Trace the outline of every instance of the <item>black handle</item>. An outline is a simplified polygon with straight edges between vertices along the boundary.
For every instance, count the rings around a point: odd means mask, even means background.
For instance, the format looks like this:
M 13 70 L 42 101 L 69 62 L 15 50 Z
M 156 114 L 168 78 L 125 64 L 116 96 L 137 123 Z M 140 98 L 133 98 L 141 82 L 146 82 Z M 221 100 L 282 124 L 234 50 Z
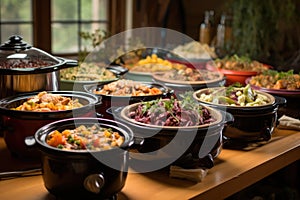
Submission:
M 133 146 L 137 147 L 138 146 L 142 146 L 144 143 L 144 138 L 140 137 L 136 137 L 135 135 L 134 140 Z
M 103 174 L 92 174 L 88 176 L 85 179 L 83 184 L 85 189 L 90 192 L 96 194 L 100 193 L 102 189 L 105 185 L 105 179 Z
M 275 100 L 275 103 L 280 106 L 282 106 L 286 105 L 287 101 L 286 98 L 278 96 L 274 96 Z
M 271 129 L 268 127 L 267 127 L 263 129 L 260 136 L 261 136 L 261 140 L 264 141 L 269 141 L 270 140 L 272 136 Z
M 163 98 L 172 98 L 170 97 L 175 95 L 175 94 L 174 90 L 168 87 L 164 87 L 166 88 L 166 90 L 162 95 Z
M 141 148 L 144 143 L 145 139 L 141 137 L 137 137 L 135 136 L 131 142 L 132 143 L 127 144 L 129 145 L 124 148 L 126 149 L 137 149 Z
M 198 160 L 198 167 L 202 167 L 204 168 L 211 169 L 214 165 L 214 160 L 212 155 L 210 154 L 206 155 L 205 157 Z
M 10 36 L 8 41 L 1 45 L 0 46 L 0 50 L 11 50 L 18 51 L 23 50 L 30 49 L 32 46 L 23 41 L 23 38 L 21 36 L 17 35 L 13 35 L 11 36 Z
M 57 58 L 63 61 L 62 62 L 62 63 L 59 67 L 59 69 L 62 69 L 72 67 L 77 67 L 78 65 L 78 61 L 76 60 L 68 59 L 59 57 L 55 57 Z
M 230 113 L 222 110 L 218 110 L 222 115 L 224 119 L 224 124 L 227 125 L 233 124 L 234 120 L 234 116 Z
M 121 76 L 122 75 L 123 75 L 129 71 L 128 69 L 118 65 L 111 65 L 106 68 L 111 71 L 117 75 Z
M 97 102 L 95 103 L 95 107 L 98 107 L 102 105 L 102 100 L 101 96 L 97 96 Z

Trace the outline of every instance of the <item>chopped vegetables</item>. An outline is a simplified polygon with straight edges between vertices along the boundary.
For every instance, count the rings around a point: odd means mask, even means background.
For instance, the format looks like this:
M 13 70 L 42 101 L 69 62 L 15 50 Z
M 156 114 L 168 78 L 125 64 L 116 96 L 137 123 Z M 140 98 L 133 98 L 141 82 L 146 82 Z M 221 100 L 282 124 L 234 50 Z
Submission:
M 219 73 L 207 70 L 201 69 L 203 70 L 194 69 L 190 68 L 186 68 L 186 69 L 173 70 L 159 74 L 156 75 L 158 75 L 165 80 L 185 81 L 207 81 L 219 79 L 221 77 Z
M 269 89 L 280 89 L 295 90 L 299 90 L 300 88 L 300 73 L 298 74 L 294 74 L 293 70 L 290 70 L 286 72 L 279 72 L 275 70 L 268 70 L 262 74 L 255 76 L 252 77 L 249 82 L 252 85 Z
M 192 97 L 190 93 L 185 93 L 183 97 L 182 102 L 172 97 L 169 99 L 159 99 L 142 103 L 138 105 L 137 109 L 134 110 L 129 113 L 128 116 L 138 122 L 141 122 L 147 124 L 162 126 L 196 126 L 213 122 L 215 119 L 211 115 L 208 109 L 198 104 Z
M 81 63 L 79 66 L 60 70 L 60 75 L 62 80 L 70 80 L 75 81 L 73 80 L 80 81 L 103 81 L 116 79 L 116 75 L 112 72 L 110 70 L 106 69 L 106 64 L 102 63 Z
M 70 110 L 75 108 L 79 108 L 83 106 L 78 100 L 78 99 L 73 100 L 69 97 L 66 97 L 56 94 L 47 93 L 46 91 L 43 91 L 32 97 L 28 98 L 29 99 L 17 107 L 11 109 L 14 110 L 29 111 L 44 112 L 55 111 Z
M 140 96 L 155 95 L 162 94 L 162 91 L 158 88 L 154 87 L 150 87 L 140 82 L 129 80 L 123 79 L 107 84 L 106 84 L 99 90 L 96 89 L 92 91 L 95 94 L 107 95 L 120 96 Z
M 207 102 L 224 105 L 235 106 L 258 106 L 265 105 L 269 103 L 270 103 L 268 97 L 262 94 L 258 93 L 250 87 L 250 85 L 249 84 L 244 87 L 240 86 L 236 86 L 232 85 L 226 88 L 227 87 L 213 88 L 209 89 L 209 93 L 200 93 L 198 97 L 200 101 L 201 100 Z
M 107 150 L 111 149 L 115 147 L 120 147 L 124 142 L 124 137 L 117 132 L 109 128 L 102 128 L 97 124 L 88 126 L 86 125 L 81 125 L 73 129 L 68 129 L 61 131 L 55 130 L 48 135 L 46 141 L 48 145 L 61 149 L 66 150 Z
M 268 70 L 268 67 L 265 65 L 255 60 L 251 60 L 249 57 L 245 56 L 240 56 L 234 55 L 232 56 L 227 56 L 221 59 L 216 59 L 214 62 L 217 68 L 226 70 L 243 71 L 254 71 L 260 73 L 264 71 Z
M 182 69 L 186 68 L 186 66 L 182 64 L 175 63 L 171 63 L 170 61 L 160 58 L 155 54 L 150 55 L 152 56 L 148 55 L 146 58 L 139 60 L 131 69 L 130 67 L 130 71 L 137 72 L 153 72 L 168 71 L 174 69 Z

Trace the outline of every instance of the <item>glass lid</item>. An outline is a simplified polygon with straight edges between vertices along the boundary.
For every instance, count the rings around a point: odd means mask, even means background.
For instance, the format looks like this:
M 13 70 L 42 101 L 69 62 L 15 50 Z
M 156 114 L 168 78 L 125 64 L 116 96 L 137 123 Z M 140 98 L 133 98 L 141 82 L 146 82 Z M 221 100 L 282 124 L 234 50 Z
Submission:
M 31 71 L 37 69 L 42 69 L 51 67 L 56 66 L 62 63 L 62 61 L 46 52 L 37 48 L 33 47 L 25 42 L 24 42 L 22 37 L 17 35 L 12 35 L 5 43 L 0 45 L 0 70 L 4 70 Z
M 56 57 L 40 49 L 33 47 L 25 42 L 24 42 L 22 37 L 18 35 L 12 35 L 5 43 L 0 45 L 0 73 L 6 75 L 13 75 L 20 74 L 18 75 L 44 73 L 56 71 L 65 68 L 78 66 L 78 62 L 74 60 L 64 59 L 65 58 Z

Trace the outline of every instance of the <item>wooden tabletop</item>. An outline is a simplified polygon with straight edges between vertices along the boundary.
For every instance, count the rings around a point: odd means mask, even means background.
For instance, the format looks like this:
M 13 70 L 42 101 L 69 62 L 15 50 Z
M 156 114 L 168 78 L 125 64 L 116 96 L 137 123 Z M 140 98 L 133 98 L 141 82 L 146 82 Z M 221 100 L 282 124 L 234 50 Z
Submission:
M 298 131 L 275 129 L 272 138 L 268 143 L 250 150 L 235 150 L 223 149 L 218 157 L 215 161 L 215 166 L 209 170 L 207 175 L 202 182 L 197 183 L 187 180 L 170 178 L 167 171 L 158 171 L 141 174 L 129 172 L 124 189 L 118 195 L 118 200 L 128 200 L 159 199 L 169 200 L 167 199 L 223 199 L 241 190 L 254 183 L 296 161 L 300 159 L 300 132 Z M 42 175 L 36 175 L 34 176 L 22 177 L 0 180 L 0 200 L 14 199 L 23 200 L 49 200 L 56 199 L 44 188 Z M 36 163 L 27 162 L 18 160 L 11 156 L 5 145 L 3 138 L 0 138 L 0 172 L 18 170 L 26 168 L 35 167 Z

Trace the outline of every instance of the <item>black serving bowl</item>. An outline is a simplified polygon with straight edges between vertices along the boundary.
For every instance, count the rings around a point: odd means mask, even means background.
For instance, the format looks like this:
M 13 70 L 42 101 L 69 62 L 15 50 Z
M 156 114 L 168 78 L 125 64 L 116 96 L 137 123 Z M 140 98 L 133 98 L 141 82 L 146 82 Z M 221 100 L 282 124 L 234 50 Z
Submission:
M 37 95 L 40 92 L 25 93 L 14 96 L 7 97 L 1 100 L 0 101 L 0 113 L 2 116 L 3 121 L 2 128 L 4 135 L 4 139 L 8 148 L 13 155 L 21 159 L 35 159 L 39 157 L 39 153 L 40 152 L 28 149 L 24 143 L 24 139 L 28 136 L 32 136 L 42 126 L 57 120 L 68 118 L 77 117 L 89 117 L 96 116 L 96 110 L 100 103 L 99 98 L 93 94 L 89 94 L 85 92 L 75 91 L 47 91 L 48 93 L 55 94 L 73 99 L 77 99 L 83 105 L 82 107 L 70 110 L 57 111 L 41 112 L 37 112 L 17 110 L 12 110 L 12 108 L 15 108 L 22 104 L 29 98 Z
M 129 126 L 133 131 L 135 135 L 144 139 L 143 145 L 137 149 L 141 154 L 132 157 L 132 161 L 136 160 L 136 165 L 145 170 L 152 167 L 157 167 L 154 165 L 164 163 L 166 167 L 174 164 L 176 165 L 189 168 L 193 167 L 212 168 L 214 165 L 214 160 L 220 153 L 222 146 L 222 133 L 225 128 L 225 125 L 231 123 L 233 119 L 232 115 L 213 108 L 207 108 L 216 121 L 214 122 L 197 126 L 176 127 L 168 126 L 159 126 L 140 123 L 128 117 L 129 112 L 135 110 L 140 103 L 135 103 L 122 108 L 123 107 L 117 108 L 114 112 L 115 119 Z
M 224 137 L 228 140 L 240 142 L 252 142 L 269 141 L 271 138 L 274 129 L 277 123 L 277 116 L 278 106 L 286 104 L 286 99 L 281 97 L 274 96 L 260 91 L 256 91 L 256 93 L 259 93 L 265 96 L 269 99 L 269 103 L 261 106 L 235 106 L 218 104 L 204 101 L 199 98 L 201 94 L 209 94 L 211 89 L 217 89 L 215 88 L 206 88 L 194 92 L 193 97 L 197 100 L 202 104 L 216 109 L 219 109 L 232 114 L 234 118 L 234 122 L 228 126 L 224 132 Z
M 125 185 L 128 169 L 128 149 L 135 144 L 137 145 L 141 140 L 136 140 L 131 129 L 121 123 L 105 119 L 84 117 L 86 118 L 72 118 L 60 120 L 46 125 L 37 130 L 34 135 L 26 138 L 25 141 L 29 148 L 36 148 L 41 152 L 42 174 L 44 184 L 47 190 L 58 198 L 69 199 L 109 199 L 115 196 Z M 81 125 L 94 125 L 94 123 L 104 128 L 109 128 L 117 132 L 124 137 L 124 142 L 121 146 L 107 150 L 65 150 L 50 146 L 46 142 L 47 135 L 55 130 L 62 131 L 68 129 L 72 130 Z
M 139 96 L 121 96 L 109 95 L 95 94 L 94 91 L 98 91 L 102 89 L 103 88 L 105 84 L 95 84 L 85 85 L 84 87 L 86 92 L 96 95 L 101 99 L 101 106 L 98 107 L 97 111 L 102 117 L 112 119 L 112 115 L 106 112 L 109 110 L 113 107 L 121 107 L 129 105 L 134 103 L 153 100 L 161 98 L 165 98 L 169 97 L 173 94 L 173 90 L 167 87 L 162 85 L 162 84 L 150 82 L 141 82 L 137 81 L 151 88 L 155 87 L 161 90 L 162 94 L 151 95 Z

